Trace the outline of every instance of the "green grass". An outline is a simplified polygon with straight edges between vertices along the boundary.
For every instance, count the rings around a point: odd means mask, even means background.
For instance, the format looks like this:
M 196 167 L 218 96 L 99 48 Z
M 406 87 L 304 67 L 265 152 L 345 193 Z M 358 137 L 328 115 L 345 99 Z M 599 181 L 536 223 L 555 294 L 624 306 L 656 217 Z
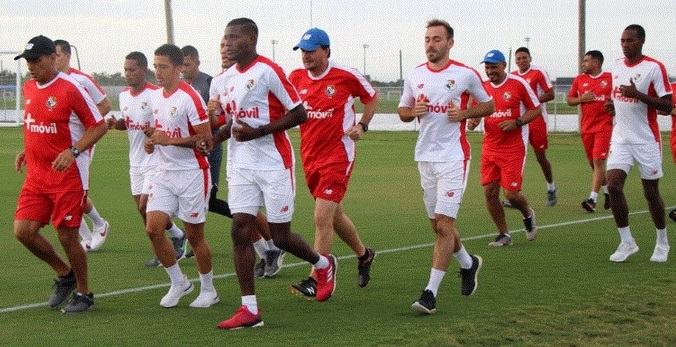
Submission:
M 439 292 L 436 315 L 420 317 L 409 308 L 427 283 L 434 237 L 424 211 L 416 166 L 412 159 L 416 132 L 372 132 L 359 142 L 358 159 L 344 205 L 365 243 L 380 252 L 373 265 L 371 283 L 365 288 L 357 287 L 355 258 L 340 259 L 337 290 L 326 304 L 303 300 L 291 295 L 287 287 L 308 275 L 308 265 L 285 267 L 276 278 L 257 280 L 257 296 L 265 321 L 265 328 L 219 332 L 215 324 L 230 317 L 240 305 L 239 290 L 234 276 L 229 220 L 210 213 L 205 231 L 214 256 L 215 284 L 222 302 L 209 309 L 189 309 L 188 304 L 198 293 L 191 294 L 174 309 L 163 309 L 158 304 L 168 287 L 131 292 L 135 288 L 168 284 L 168 277 L 163 269 L 142 266 L 153 254 L 129 193 L 126 135 L 113 131 L 100 141 L 92 169 L 91 196 L 101 214 L 110 221 L 112 228 L 107 242 L 99 252 L 89 254 L 90 286 L 97 296 L 95 312 L 67 317 L 44 305 L 0 313 L 0 346 L 77 346 L 203 345 L 462 346 L 676 346 L 676 297 L 676 276 L 674 254 L 667 264 L 649 262 L 655 237 L 636 170 L 631 171 L 626 187 L 630 210 L 640 212 L 630 217 L 632 229 L 641 251 L 620 265 L 607 261 L 620 239 L 608 210 L 589 215 L 578 204 L 589 195 L 591 175 L 578 136 L 552 133 L 549 154 L 560 196 L 556 207 L 544 208 L 546 184 L 531 152 L 527 163 L 524 192 L 535 209 L 541 232 L 536 242 L 526 242 L 523 233 L 514 233 L 515 245 L 502 249 L 490 249 L 486 246 L 496 231 L 487 213 L 479 180 L 480 134 L 470 134 L 474 156 L 468 187 L 457 224 L 469 252 L 480 254 L 484 259 L 477 292 L 471 297 L 460 296 L 457 263 L 453 260 Z M 2 176 L 0 222 L 6 238 L 0 257 L 0 309 L 47 302 L 53 272 L 13 238 L 11 226 L 18 193 L 24 176 L 13 171 L 14 156 L 21 147 L 21 129 L 0 127 L 0 172 Z M 313 202 L 304 185 L 302 171 L 298 170 L 297 206 L 292 229 L 312 241 L 312 214 Z M 669 149 L 665 146 L 662 194 L 667 206 L 676 205 L 676 191 L 673 178 L 676 172 Z M 521 217 L 513 210 L 506 212 L 512 230 L 522 229 Z M 191 278 L 197 277 L 194 259 L 181 261 L 181 268 Z M 351 251 L 341 242 L 335 242 L 334 254 L 349 257 Z M 55 242 L 55 233 L 50 225 L 42 232 Z M 301 263 L 290 254 L 284 261 L 287 266 Z M 298 132 L 289 132 L 298 150 Z M 668 228 L 676 231 L 676 224 L 668 221 Z

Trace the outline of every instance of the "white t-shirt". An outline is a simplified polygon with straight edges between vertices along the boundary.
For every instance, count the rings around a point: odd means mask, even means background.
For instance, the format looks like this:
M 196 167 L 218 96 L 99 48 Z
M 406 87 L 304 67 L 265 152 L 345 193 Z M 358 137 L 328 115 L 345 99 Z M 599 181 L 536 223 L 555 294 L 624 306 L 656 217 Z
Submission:
M 151 93 L 160 87 L 147 82 L 143 90 L 137 94 L 134 95 L 131 88 L 126 88 L 119 94 L 119 104 L 122 115 L 125 122 L 129 143 L 129 158 L 131 167 L 139 167 L 143 168 L 154 167 L 157 165 L 157 156 L 155 152 L 149 154 L 144 151 L 144 143 L 149 138 L 145 136 L 144 131 L 149 128 L 154 127 L 153 110 L 150 103 Z
M 83 72 L 73 68 L 70 68 L 67 73 L 70 76 L 82 85 L 82 86 L 92 98 L 97 105 L 105 99 L 106 95 L 102 88 L 98 84 L 91 76 Z

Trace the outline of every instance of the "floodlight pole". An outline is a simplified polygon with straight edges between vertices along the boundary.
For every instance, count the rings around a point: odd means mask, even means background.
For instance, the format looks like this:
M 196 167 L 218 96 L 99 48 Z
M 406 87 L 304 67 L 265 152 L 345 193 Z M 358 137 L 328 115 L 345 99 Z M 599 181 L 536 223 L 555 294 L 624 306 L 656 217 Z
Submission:
M 271 40 L 273 50 L 272 51 L 273 62 L 277 61 L 275 59 L 275 46 L 278 42 L 278 40 Z
M 174 44 L 174 40 L 173 19 L 171 7 L 171 0 L 165 0 L 165 18 L 166 22 L 167 38 L 167 43 L 172 44 Z
M 81 70 L 81 68 L 79 56 L 79 52 L 76 46 L 72 45 L 69 46 L 75 50 L 76 58 L 77 62 L 78 70 Z
M 370 47 L 369 46 L 368 44 L 363 44 L 364 53 L 363 62 L 363 74 L 366 78 L 366 49 Z
M 579 0 L 579 4 L 578 13 L 579 17 L 578 22 L 578 72 L 583 74 L 582 67 L 582 61 L 583 63 L 586 47 L 586 11 L 586 0 Z

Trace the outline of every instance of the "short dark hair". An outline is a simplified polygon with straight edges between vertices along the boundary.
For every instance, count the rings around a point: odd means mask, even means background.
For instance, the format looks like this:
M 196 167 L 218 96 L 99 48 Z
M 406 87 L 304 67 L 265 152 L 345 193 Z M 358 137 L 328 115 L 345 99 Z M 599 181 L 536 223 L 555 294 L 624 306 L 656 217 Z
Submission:
M 136 61 L 139 66 L 139 67 L 148 69 L 147 68 L 148 66 L 148 62 L 146 57 L 143 53 L 136 51 L 130 53 L 124 58 L 128 60 L 132 60 Z
M 175 66 L 183 65 L 183 54 L 180 48 L 175 45 L 171 44 L 164 44 L 155 50 L 154 54 L 157 56 L 167 56 L 174 65 Z
M 604 60 L 603 54 L 600 51 L 596 50 L 591 50 L 585 53 L 585 55 L 587 55 L 591 57 L 593 59 L 599 61 L 602 65 Z
M 529 56 L 531 56 L 529 49 L 526 47 L 520 47 L 515 51 L 515 55 L 521 52 L 525 52 Z
M 190 45 L 187 45 L 181 48 L 181 52 L 183 53 L 184 57 L 188 56 L 192 58 L 197 60 L 199 59 L 199 55 L 198 51 L 194 46 Z
M 53 41 L 56 48 L 56 46 L 60 47 L 62 53 L 69 54 L 71 54 L 71 46 L 69 42 L 65 40 L 59 39 Z
M 446 30 L 447 34 L 447 38 L 450 39 L 454 38 L 454 31 L 453 29 L 448 22 L 438 19 L 432 19 L 427 22 L 427 24 L 426 28 L 428 28 L 436 26 L 443 26 Z
M 251 19 L 242 17 L 243 18 L 237 18 L 230 21 L 226 26 L 240 25 L 242 26 L 242 30 L 244 33 L 252 35 L 256 37 L 258 36 L 258 28 L 255 22 Z
M 630 30 L 635 31 L 636 35 L 642 40 L 645 40 L 646 33 L 644 28 L 641 26 L 637 24 L 631 24 L 625 28 L 625 32 L 626 30 Z

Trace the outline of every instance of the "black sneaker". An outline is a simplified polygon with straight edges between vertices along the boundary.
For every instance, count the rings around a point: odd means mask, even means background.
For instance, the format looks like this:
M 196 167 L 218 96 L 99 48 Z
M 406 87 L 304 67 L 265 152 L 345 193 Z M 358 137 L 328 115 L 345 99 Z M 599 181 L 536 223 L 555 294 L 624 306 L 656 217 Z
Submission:
M 676 209 L 672 210 L 669 214 L 669 218 L 676 222 Z
M 278 274 L 281 269 L 285 255 L 285 251 L 281 249 L 271 250 L 266 252 L 266 262 L 265 266 L 264 275 L 267 278 L 273 277 Z
M 303 297 L 309 300 L 314 300 L 316 296 L 317 288 L 317 281 L 311 277 L 306 278 L 308 279 L 303 280 L 298 284 L 294 284 L 290 286 L 290 289 L 293 294 Z
M 582 202 L 581 205 L 582 208 L 591 213 L 595 212 L 596 208 L 595 209 L 596 203 L 593 199 L 589 198 L 589 199 Z
M 509 234 L 503 233 L 504 234 L 500 234 L 496 237 L 495 241 L 489 243 L 488 246 L 491 247 L 500 247 L 512 245 L 513 242 L 511 237 Z
M 436 300 L 433 294 L 430 290 L 426 290 L 422 292 L 420 299 L 412 304 L 412 309 L 421 313 L 430 315 L 436 312 Z
M 610 208 L 610 197 L 608 193 L 605 193 L 604 196 L 604 203 L 603 207 L 605 210 L 609 210 Z M 675 220 L 676 222 L 676 219 L 674 219 Z
M 369 283 L 370 279 L 370 269 L 372 262 L 376 256 L 376 252 L 371 248 L 366 247 L 366 251 L 368 252 L 368 256 L 366 260 L 362 261 L 358 259 L 357 261 L 358 265 L 358 285 L 361 287 L 365 287 Z
M 259 263 L 258 264 L 254 266 L 253 275 L 254 279 L 260 278 L 264 277 L 265 271 L 266 263 L 265 259 L 261 259 Z
M 472 260 L 472 264 L 471 268 L 467 269 L 460 269 L 460 275 L 462 279 L 461 294 L 467 296 L 472 295 L 475 291 L 477 287 L 478 283 L 477 279 L 477 275 L 482 265 L 483 261 L 481 257 L 477 255 L 471 255 Z
M 535 217 L 535 213 L 533 209 L 531 207 L 531 214 L 530 216 L 523 219 L 524 224 L 525 228 L 526 239 L 529 241 L 533 241 L 537 236 L 539 230 L 536 224 Z
M 75 276 L 72 270 L 66 277 L 58 277 L 53 281 L 55 282 L 53 286 L 54 290 L 49 299 L 48 303 L 50 307 L 54 307 L 58 306 L 64 302 L 67 298 L 70 293 L 76 288 L 76 281 Z
M 60 311 L 63 313 L 81 313 L 95 310 L 94 301 L 94 297 L 93 293 L 88 294 L 84 294 L 79 292 L 74 292 L 67 306 Z

